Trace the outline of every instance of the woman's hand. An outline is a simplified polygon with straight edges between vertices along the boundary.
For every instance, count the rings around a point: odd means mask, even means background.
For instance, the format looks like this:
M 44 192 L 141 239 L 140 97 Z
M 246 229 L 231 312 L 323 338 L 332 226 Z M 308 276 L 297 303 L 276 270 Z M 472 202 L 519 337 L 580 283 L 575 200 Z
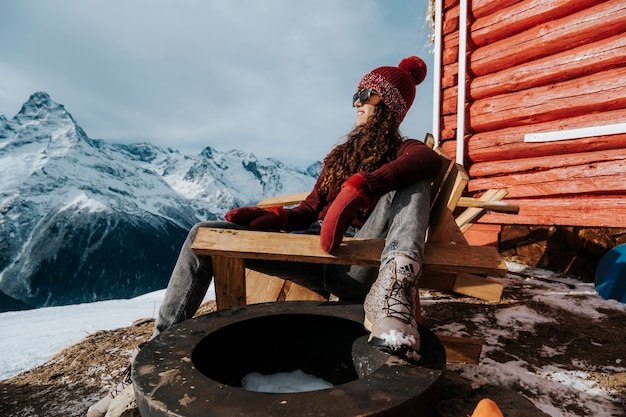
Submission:
M 341 191 L 332 203 L 327 213 L 323 219 L 320 236 L 320 243 L 323 250 L 329 252 L 335 250 L 340 244 L 347 229 L 358 214 L 360 210 L 370 208 L 376 203 L 376 199 L 365 177 L 361 174 L 355 174 L 342 184 Z
M 225 216 L 225 220 L 235 223 L 249 226 L 253 230 L 270 230 L 277 231 L 286 229 L 288 222 L 287 212 L 281 207 L 272 207 L 265 209 L 253 206 L 246 206 L 233 209 L 227 212 Z

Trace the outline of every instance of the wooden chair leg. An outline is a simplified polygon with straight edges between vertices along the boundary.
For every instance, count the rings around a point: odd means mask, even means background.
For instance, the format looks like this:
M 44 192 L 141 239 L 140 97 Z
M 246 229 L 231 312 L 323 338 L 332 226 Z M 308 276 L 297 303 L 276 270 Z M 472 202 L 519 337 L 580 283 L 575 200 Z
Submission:
M 220 256 L 212 256 L 212 263 L 215 282 L 216 300 L 216 306 L 218 310 L 237 306 L 246 305 L 245 273 L 245 260 L 241 258 L 226 257 Z

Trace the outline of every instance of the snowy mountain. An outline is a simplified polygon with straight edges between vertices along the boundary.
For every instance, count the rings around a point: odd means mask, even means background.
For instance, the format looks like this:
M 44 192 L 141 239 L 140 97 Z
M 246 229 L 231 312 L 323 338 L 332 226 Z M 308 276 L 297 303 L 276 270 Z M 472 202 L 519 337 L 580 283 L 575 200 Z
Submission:
M 199 155 L 191 156 L 145 143 L 129 145 L 112 144 L 89 138 L 63 106 L 53 101 L 46 93 L 39 92 L 32 95 L 12 120 L 0 115 L 0 279 L 1 311 L 16 309 L 15 305 L 39 307 L 133 297 L 165 286 L 182 242 L 190 226 L 198 221 L 218 219 L 230 208 L 254 203 L 266 196 L 298 192 L 311 189 L 320 166 L 305 170 L 241 151 L 220 152 L 207 146 Z

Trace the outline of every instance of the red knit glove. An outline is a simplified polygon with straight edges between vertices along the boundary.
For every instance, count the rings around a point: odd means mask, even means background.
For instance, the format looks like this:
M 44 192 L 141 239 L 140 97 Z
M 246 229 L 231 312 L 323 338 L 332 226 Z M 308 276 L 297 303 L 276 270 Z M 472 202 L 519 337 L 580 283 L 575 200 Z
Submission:
M 376 199 L 365 177 L 361 174 L 355 174 L 342 184 L 341 191 L 332 203 L 322 223 L 320 238 L 320 243 L 323 250 L 329 252 L 335 250 L 340 244 L 347 229 L 358 214 L 360 210 L 372 207 L 375 203 Z
M 287 228 L 288 220 L 287 212 L 281 207 L 272 207 L 265 209 L 253 206 L 248 207 L 241 207 L 230 210 L 225 215 L 225 219 L 228 221 L 239 224 L 248 225 L 253 230 L 283 230 Z

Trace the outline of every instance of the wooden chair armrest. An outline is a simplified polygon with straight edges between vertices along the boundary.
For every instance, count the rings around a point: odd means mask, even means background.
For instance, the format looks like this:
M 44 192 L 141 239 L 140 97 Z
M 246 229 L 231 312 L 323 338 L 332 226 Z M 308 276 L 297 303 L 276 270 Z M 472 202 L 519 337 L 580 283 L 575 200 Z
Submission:
M 457 205 L 458 207 L 467 208 L 479 208 L 496 212 L 506 213 L 513 214 L 518 214 L 519 210 L 519 205 L 512 203 L 501 201 L 496 200 L 486 201 L 481 200 L 477 198 L 465 197 L 461 197 Z
M 380 255 L 384 246 L 384 239 L 345 238 L 338 249 L 330 255 L 321 249 L 318 236 L 286 233 L 206 228 L 200 227 L 191 248 L 197 255 L 304 262 L 335 264 L 347 264 L 369 266 L 379 266 Z M 423 262 L 424 270 L 430 270 L 474 273 L 501 276 L 509 271 L 496 248 L 487 246 L 466 246 L 426 242 Z
M 260 201 L 256 206 L 263 208 L 279 206 L 286 206 L 300 203 L 308 196 L 309 192 L 303 192 L 301 193 L 297 193 L 280 196 L 275 196 L 266 198 Z

